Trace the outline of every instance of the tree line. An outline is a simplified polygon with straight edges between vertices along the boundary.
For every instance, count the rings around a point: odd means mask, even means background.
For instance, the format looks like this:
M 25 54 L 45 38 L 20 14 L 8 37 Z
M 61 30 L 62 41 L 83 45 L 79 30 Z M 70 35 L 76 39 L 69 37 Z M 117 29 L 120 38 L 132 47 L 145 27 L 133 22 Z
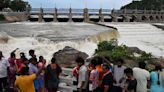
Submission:
M 5 8 L 9 8 L 14 11 L 25 11 L 27 6 L 30 7 L 29 3 L 25 1 L 21 0 L 0 0 L 0 11 L 1 11 Z
M 126 5 L 121 7 L 121 9 L 126 9 L 124 8 L 128 9 L 132 9 L 145 10 L 145 9 L 148 10 L 163 10 L 164 8 L 164 0 L 135 0 L 130 3 Z

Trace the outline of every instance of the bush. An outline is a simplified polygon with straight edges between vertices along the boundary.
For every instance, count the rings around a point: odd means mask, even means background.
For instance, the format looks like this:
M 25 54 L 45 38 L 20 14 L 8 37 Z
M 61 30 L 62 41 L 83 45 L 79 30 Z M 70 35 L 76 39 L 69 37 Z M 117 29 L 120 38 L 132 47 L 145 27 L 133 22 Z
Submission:
M 130 48 L 125 45 L 117 45 L 117 40 L 112 40 L 110 41 L 104 41 L 99 43 L 98 45 L 98 49 L 95 50 L 96 55 L 105 57 L 107 56 L 108 58 L 109 56 L 112 61 L 116 61 L 121 58 L 122 59 L 126 60 L 141 61 L 151 61 L 152 59 L 152 55 L 151 53 L 147 53 L 143 51 L 140 55 L 138 52 L 139 56 L 139 57 L 134 55 L 134 52 L 128 51 L 128 48 Z
M 125 46 L 118 46 L 114 48 L 111 53 L 111 58 L 112 56 L 113 60 L 116 60 L 120 58 L 125 58 L 129 57 L 128 54 L 127 50 Z
M 104 41 L 99 43 L 98 45 L 98 49 L 95 50 L 97 51 L 95 51 L 98 56 L 106 56 L 111 58 L 111 60 L 115 60 L 114 61 L 121 58 L 131 58 L 132 57 L 132 53 L 128 52 L 127 48 L 129 48 L 127 46 L 123 45 L 118 46 L 117 41 L 118 40 L 113 40 L 109 41 Z
M 104 41 L 99 43 L 98 45 L 98 49 L 96 49 L 95 53 L 97 56 L 104 57 L 109 57 L 110 59 L 109 61 L 113 63 L 114 64 L 115 64 L 117 60 L 121 58 L 122 59 L 125 61 L 125 66 L 132 67 L 133 67 L 137 66 L 139 61 L 144 61 L 148 64 L 147 68 L 148 70 L 152 70 L 154 68 L 154 64 L 158 63 L 157 62 L 157 58 L 156 60 L 151 53 L 147 53 L 143 51 L 139 51 L 142 53 L 137 53 L 134 51 L 136 50 L 132 51 L 129 51 L 129 49 L 130 47 L 125 46 L 127 45 L 117 45 L 116 42 L 117 44 L 116 40 L 112 40 L 110 41 Z M 138 54 L 136 56 L 135 53 Z
M 104 51 L 112 51 L 114 47 L 115 48 L 117 46 L 116 42 L 117 44 L 116 40 L 112 40 L 110 41 L 105 41 L 99 42 L 98 47 L 98 49 L 96 49 L 96 53 Z
M 5 19 L 4 15 L 0 14 L 0 21 L 4 21 Z

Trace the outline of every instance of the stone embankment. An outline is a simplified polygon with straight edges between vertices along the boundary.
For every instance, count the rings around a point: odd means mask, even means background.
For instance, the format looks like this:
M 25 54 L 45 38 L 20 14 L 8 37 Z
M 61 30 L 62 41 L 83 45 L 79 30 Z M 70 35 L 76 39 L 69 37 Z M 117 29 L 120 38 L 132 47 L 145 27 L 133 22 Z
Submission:
M 24 13 L 20 13 L 22 12 L 18 13 L 20 12 L 6 12 L 2 13 L 4 16 L 7 22 L 17 22 L 26 21 L 27 19 L 26 18 L 26 14 Z

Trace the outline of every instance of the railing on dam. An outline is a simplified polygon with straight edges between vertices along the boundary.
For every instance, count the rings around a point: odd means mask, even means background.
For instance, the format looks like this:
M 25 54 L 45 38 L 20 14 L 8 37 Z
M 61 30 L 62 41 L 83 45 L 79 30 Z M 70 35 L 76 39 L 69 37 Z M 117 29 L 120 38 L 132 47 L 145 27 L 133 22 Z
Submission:
M 118 10 L 104 9 L 102 9 L 102 13 L 107 14 L 113 14 L 111 13 L 120 14 L 124 14 L 122 13 L 131 14 L 144 14 L 142 13 L 149 14 L 164 14 L 164 10 L 159 11 L 151 10 L 136 10 L 138 9 L 134 10 L 128 9 Z M 54 13 L 55 12 L 55 8 L 42 8 L 44 13 Z M 69 13 L 70 9 L 68 8 L 61 8 L 57 9 L 58 13 Z M 84 9 L 71 9 L 72 13 L 83 13 L 84 11 Z M 32 8 L 30 11 L 30 13 L 39 13 L 41 8 Z M 100 9 L 88 9 L 88 13 L 94 13 L 92 14 L 97 13 L 98 14 Z
M 52 21 L 56 22 L 61 21 L 81 21 L 89 22 L 87 21 L 105 22 L 103 21 L 112 22 L 131 22 L 135 21 L 136 22 L 159 22 L 157 21 L 163 22 L 164 20 L 164 12 L 163 10 L 159 11 L 151 10 L 140 10 L 134 9 L 136 10 L 130 10 L 126 9 L 120 10 L 102 9 L 90 9 L 84 8 L 84 9 L 64 8 L 58 8 L 60 9 L 54 8 L 33 8 L 28 11 L 22 12 L 13 12 L 5 13 L 12 16 L 17 15 L 21 15 L 25 17 L 24 19 L 31 20 L 29 21 L 33 20 L 41 22 L 42 21 Z M 24 15 L 22 14 L 20 13 L 24 13 Z
M 122 13 L 129 14 L 164 14 L 164 11 L 163 10 L 159 11 L 151 10 L 133 10 L 125 9 L 123 10 L 113 10 L 113 13 L 120 14 L 124 14 Z
M 43 13 L 49 13 L 50 14 L 55 12 L 55 8 L 43 8 Z M 57 13 L 69 13 L 70 11 L 70 9 L 64 8 L 59 8 L 58 10 L 57 8 Z M 77 13 L 82 14 L 84 13 L 84 9 L 71 9 L 72 14 L 73 13 Z M 88 13 L 94 14 L 98 14 L 99 13 L 99 9 L 88 9 Z M 39 13 L 41 9 L 42 8 L 32 8 L 30 11 L 30 13 Z M 111 14 L 112 10 L 108 9 L 102 9 L 102 13 L 107 14 Z

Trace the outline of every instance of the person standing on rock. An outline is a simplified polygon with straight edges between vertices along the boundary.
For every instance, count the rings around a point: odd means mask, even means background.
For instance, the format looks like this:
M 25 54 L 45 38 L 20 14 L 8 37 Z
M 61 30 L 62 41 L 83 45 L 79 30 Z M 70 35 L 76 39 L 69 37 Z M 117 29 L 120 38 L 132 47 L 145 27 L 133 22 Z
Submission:
M 113 71 L 114 80 L 113 87 L 114 85 L 113 90 L 113 92 L 122 92 L 123 89 L 122 88 L 124 87 L 125 79 L 124 71 L 126 68 L 127 67 L 123 66 L 123 61 L 124 63 L 123 59 L 118 59 L 117 61 L 117 65 L 114 66 Z
M 80 57 L 79 57 L 76 59 L 76 63 L 80 66 L 78 78 L 78 85 L 77 89 L 78 87 L 78 92 L 88 92 L 88 81 L 89 79 L 87 67 L 84 65 L 85 63 L 84 59 Z
M 9 63 L 3 56 L 2 51 L 0 51 L 0 92 L 3 92 L 4 87 L 6 90 L 7 86 L 7 80 L 9 68 L 10 64 Z
M 148 91 L 147 88 L 148 81 L 150 78 L 150 73 L 145 69 L 146 65 L 146 63 L 142 61 L 141 61 L 138 63 L 139 67 L 134 67 L 133 70 L 134 77 L 136 78 L 137 82 L 137 88 L 136 92 L 147 92 Z
M 41 72 L 44 68 L 39 69 L 38 72 L 35 73 L 31 75 L 29 75 L 29 67 L 23 67 L 21 71 L 20 76 L 17 77 L 15 83 L 15 85 L 18 90 L 18 92 L 36 92 L 34 86 L 34 81 L 37 77 L 38 76 L 39 76 Z
M 32 49 L 30 50 L 29 51 L 29 55 L 28 60 L 30 60 L 32 58 L 36 58 L 35 52 L 36 51 Z
M 10 55 L 10 57 L 8 59 L 9 65 L 10 63 L 9 70 L 8 78 L 9 80 L 9 88 L 12 89 L 14 88 L 14 84 L 16 79 L 16 75 L 18 71 L 18 68 L 16 64 L 16 56 L 14 52 L 13 51 Z
M 93 59 L 92 59 L 90 63 L 90 71 L 91 69 L 89 80 L 89 90 L 92 92 L 98 92 L 98 83 L 99 73 L 97 69 L 96 71 L 96 65 L 95 61 L 97 60 Z
M 36 74 L 38 72 L 37 63 L 37 59 L 35 58 L 31 58 L 30 60 L 30 64 L 28 65 L 29 69 L 30 76 L 32 74 Z M 34 83 L 35 91 L 38 92 L 38 91 L 41 86 L 38 76 L 34 81 Z
M 118 92 L 116 91 L 112 91 L 113 89 L 113 77 L 112 73 L 111 73 L 108 65 L 107 64 L 103 64 L 103 75 L 102 79 L 101 90 L 97 92 Z
M 100 57 L 95 57 L 96 61 L 96 71 L 97 69 L 99 73 L 98 84 L 98 90 L 102 89 L 101 88 L 101 86 L 103 75 L 103 68 L 102 63 L 103 65 L 103 59 Z
M 44 71 L 42 71 L 42 73 L 41 73 L 39 77 L 38 75 L 38 79 L 41 86 L 40 87 L 38 92 L 43 92 L 44 88 Z M 45 69 L 46 65 L 46 61 L 43 56 L 39 56 L 39 61 L 37 65 L 38 69 L 42 68 L 43 66 Z
M 74 83 L 74 85 L 77 85 L 78 83 L 78 79 L 80 66 L 78 65 L 74 67 L 72 72 L 73 76 L 77 79 L 76 80 Z
M 124 91 L 125 92 L 136 92 L 137 82 L 138 81 L 134 78 L 133 74 L 133 70 L 131 68 L 127 68 L 124 70 L 124 74 L 125 72 L 127 79 L 126 77 L 126 82 L 124 88 L 123 87 Z
M 160 64 L 157 64 L 155 67 L 155 71 L 152 71 L 150 74 L 151 84 L 150 88 L 150 92 L 164 92 L 164 86 L 163 79 L 164 81 L 163 77 L 164 78 L 162 74 L 162 68 Z
M 51 60 L 51 64 L 48 65 L 45 70 L 44 81 L 45 79 L 45 87 L 48 91 L 49 92 L 57 92 L 59 83 L 59 75 L 62 71 L 61 67 L 56 63 L 56 58 L 53 57 Z

